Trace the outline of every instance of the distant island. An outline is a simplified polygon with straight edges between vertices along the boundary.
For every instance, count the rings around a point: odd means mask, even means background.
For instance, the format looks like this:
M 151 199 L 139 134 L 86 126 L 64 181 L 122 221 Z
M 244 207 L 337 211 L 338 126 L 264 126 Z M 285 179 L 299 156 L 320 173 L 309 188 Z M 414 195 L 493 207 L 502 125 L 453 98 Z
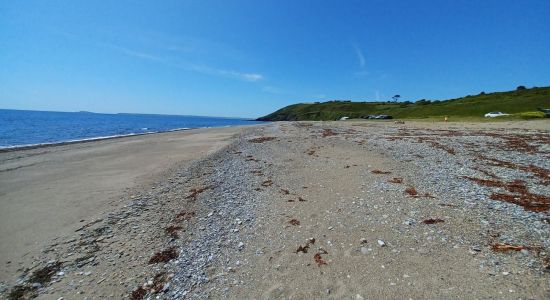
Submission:
M 324 102 L 302 103 L 291 105 L 278 110 L 270 114 L 256 119 L 260 121 L 289 121 L 312 120 L 338 120 L 342 118 L 365 118 L 369 115 L 388 115 L 398 119 L 415 119 L 444 117 L 444 116 L 464 118 L 482 118 L 486 113 L 495 111 L 510 114 L 506 119 L 518 119 L 541 118 L 546 116 L 540 109 L 550 109 L 550 87 L 539 87 L 527 88 L 519 85 L 515 91 L 487 93 L 482 92 L 477 95 L 470 95 L 460 98 L 445 100 L 428 100 L 422 99 L 415 102 L 406 101 L 402 102 L 389 101 L 385 102 L 356 102 L 349 100 L 336 100 Z

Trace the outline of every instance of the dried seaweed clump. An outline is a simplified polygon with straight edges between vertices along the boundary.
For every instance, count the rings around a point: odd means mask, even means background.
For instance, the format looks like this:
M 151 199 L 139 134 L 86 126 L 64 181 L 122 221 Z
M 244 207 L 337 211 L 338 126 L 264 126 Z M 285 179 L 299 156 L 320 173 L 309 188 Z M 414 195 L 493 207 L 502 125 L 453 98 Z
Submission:
M 322 133 L 322 137 L 334 136 L 338 134 L 336 133 L 331 129 L 324 129 Z
M 393 183 L 394 183 L 398 184 L 403 183 L 403 178 L 399 177 L 395 177 L 390 180 L 388 180 L 388 182 Z
M 205 191 L 211 187 L 206 186 L 204 187 L 194 188 L 189 191 L 190 193 L 189 195 L 184 198 L 189 199 L 193 199 L 195 200 L 199 194 L 203 193 Z
M 300 245 L 295 252 L 296 253 L 300 252 L 305 253 L 307 253 L 310 246 L 314 244 L 315 242 L 315 238 L 311 238 L 306 242 L 307 243 L 303 246 Z
M 391 174 L 391 172 L 389 171 L 384 171 L 377 169 L 375 169 L 371 171 L 371 173 L 376 174 Z
M 291 219 L 289 222 L 290 224 L 296 226 L 300 225 L 300 221 L 296 219 Z
M 327 264 L 325 260 L 323 260 L 321 255 L 320 253 L 316 253 L 314 256 L 314 258 L 315 262 L 319 265 L 317 266 L 325 265 Z
M 165 228 L 165 233 L 173 238 L 179 238 L 178 231 L 182 229 L 183 229 L 183 227 L 174 225 L 171 225 Z
M 437 218 L 433 219 L 435 218 L 428 218 L 430 219 L 423 220 L 423 222 L 422 223 L 430 225 L 431 224 L 441 223 L 445 221 L 444 220 Z
M 277 138 L 273 137 L 257 137 L 259 138 L 255 138 L 248 140 L 248 141 L 252 143 L 261 143 L 274 140 Z
M 409 187 L 405 189 L 405 193 L 411 196 L 416 197 L 418 196 L 418 194 L 417 190 L 413 187 Z
M 144 298 L 146 296 L 147 292 L 143 287 L 139 287 L 135 290 L 134 290 L 130 296 L 130 299 L 133 300 L 140 300 Z
M 180 255 L 179 254 L 176 248 L 177 247 L 171 247 L 167 249 L 160 252 L 158 252 L 149 260 L 149 264 L 164 263 L 176 258 Z
M 181 212 L 176 215 L 176 221 L 179 222 L 186 220 L 189 220 L 195 216 L 195 212 L 193 211 L 182 210 Z
M 530 247 L 519 245 L 499 244 L 498 243 L 496 244 L 491 245 L 491 249 L 495 252 L 504 252 L 515 251 L 528 250 L 529 248 Z

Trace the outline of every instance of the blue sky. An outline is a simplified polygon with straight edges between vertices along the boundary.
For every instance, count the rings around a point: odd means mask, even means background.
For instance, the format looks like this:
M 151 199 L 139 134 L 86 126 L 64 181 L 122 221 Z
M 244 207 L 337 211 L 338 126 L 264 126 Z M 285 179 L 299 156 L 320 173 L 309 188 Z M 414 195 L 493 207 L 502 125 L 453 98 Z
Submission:
M 516 85 L 549 86 L 550 80 L 550 1 L 513 1 L 499 0 L 473 1 L 242 1 L 238 0 L 226 1 L 124 1 L 0 1 L 0 108 L 66 111 L 127 112 L 246 117 L 258 117 L 295 102 L 327 101 L 331 99 L 386 100 L 399 93 L 403 100 L 444 99 L 485 92 L 515 89 Z

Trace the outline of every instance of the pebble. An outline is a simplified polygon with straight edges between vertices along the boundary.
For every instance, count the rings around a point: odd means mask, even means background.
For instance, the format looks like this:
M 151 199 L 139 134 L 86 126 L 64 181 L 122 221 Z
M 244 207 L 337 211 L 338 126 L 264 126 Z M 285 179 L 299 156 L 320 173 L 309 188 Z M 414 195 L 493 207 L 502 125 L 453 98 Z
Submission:
M 387 246 L 386 245 L 386 243 L 382 240 L 377 240 L 378 245 L 381 247 Z

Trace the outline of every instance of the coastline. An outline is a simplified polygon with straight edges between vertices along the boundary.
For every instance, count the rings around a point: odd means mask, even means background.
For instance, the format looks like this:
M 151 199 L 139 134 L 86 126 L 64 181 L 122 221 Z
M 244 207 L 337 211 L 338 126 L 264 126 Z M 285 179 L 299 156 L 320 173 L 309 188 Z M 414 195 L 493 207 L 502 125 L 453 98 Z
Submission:
M 148 135 L 190 130 L 217 128 L 240 127 L 247 126 L 251 126 L 262 125 L 260 124 L 254 124 L 252 125 L 230 125 L 210 127 L 183 128 L 179 128 L 162 131 L 157 131 L 138 133 L 133 133 L 116 135 L 85 138 L 65 141 L 46 143 L 28 144 L 0 147 L 0 153 L 41 148 L 68 145 L 79 143 L 85 143 L 112 139 L 116 139 L 128 137 Z

